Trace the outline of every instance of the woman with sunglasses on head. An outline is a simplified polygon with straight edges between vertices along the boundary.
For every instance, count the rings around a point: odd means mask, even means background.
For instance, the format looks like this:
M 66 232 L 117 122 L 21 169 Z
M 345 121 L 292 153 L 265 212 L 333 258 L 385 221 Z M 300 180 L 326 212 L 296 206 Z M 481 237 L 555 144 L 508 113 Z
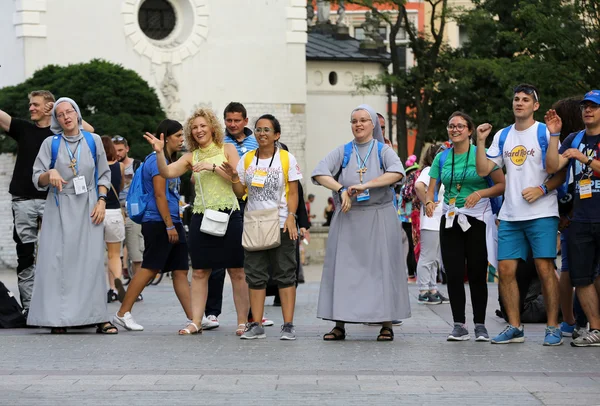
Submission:
M 190 253 L 193 270 L 191 288 L 192 319 L 179 333 L 183 335 L 202 333 L 202 318 L 204 314 L 208 292 L 208 280 L 213 269 L 227 268 L 232 283 L 234 303 L 236 308 L 238 323 L 236 334 L 241 335 L 246 324 L 249 310 L 248 293 L 244 272 L 244 256 L 241 244 L 242 222 L 238 201 L 233 191 L 231 178 L 221 167 L 222 162 L 229 162 L 235 166 L 240 159 L 234 144 L 224 144 L 224 134 L 220 123 L 212 110 L 201 108 L 196 110 L 186 122 L 185 129 L 185 136 L 188 152 L 178 160 L 168 165 L 162 161 L 158 166 L 160 174 L 167 179 L 180 176 L 190 170 L 194 171 L 195 198 L 189 235 L 191 248 Z M 226 228 L 223 235 L 210 234 L 206 228 L 200 229 L 212 219 L 213 214 L 220 217 L 228 216 Z M 163 141 L 147 133 L 145 137 L 156 152 L 163 149 Z
M 391 321 L 410 318 L 410 307 L 406 273 L 402 245 L 402 226 L 393 202 L 394 192 L 390 186 L 397 184 L 404 176 L 405 171 L 397 154 L 388 146 L 384 144 L 380 123 L 374 110 L 369 105 L 360 105 L 351 112 L 350 123 L 354 140 L 337 148 L 328 154 L 317 166 L 312 175 L 313 182 L 334 192 L 335 211 L 330 227 L 319 295 L 317 317 L 335 322 L 333 329 L 322 337 L 326 341 L 344 340 L 346 336 L 345 323 L 377 323 L 382 325 L 376 341 L 392 342 L 394 335 Z
M 280 244 L 272 248 L 251 250 L 245 245 L 245 261 L 244 266 L 250 294 L 250 303 L 254 320 L 262 320 L 267 286 L 269 279 L 269 268 L 272 268 L 272 279 L 278 286 L 284 324 L 282 325 L 280 340 L 296 340 L 293 322 L 296 296 L 296 271 L 297 267 L 296 248 L 298 233 L 297 225 L 298 191 L 299 180 L 303 177 L 294 156 L 277 145 L 281 132 L 281 125 L 273 115 L 265 114 L 256 121 L 254 133 L 259 145 L 257 150 L 246 153 L 235 167 L 231 162 L 224 162 L 222 167 L 231 177 L 236 195 L 240 197 L 247 193 L 246 213 L 243 227 L 249 227 L 248 214 L 265 210 L 275 211 L 276 223 Z M 261 322 L 249 323 L 241 339 L 256 339 L 267 338 Z
M 491 188 L 485 178 L 478 176 L 476 168 L 476 147 L 471 144 L 471 136 L 475 128 L 472 118 L 464 113 L 457 111 L 450 116 L 447 127 L 449 137 L 453 144 L 452 148 L 436 155 L 431 166 L 429 185 L 436 185 L 438 178 L 444 186 L 443 211 L 440 226 L 440 240 L 442 259 L 446 273 L 449 297 L 454 321 L 454 327 L 447 341 L 465 341 L 470 339 L 466 324 L 465 308 L 466 304 L 464 285 L 465 263 L 468 278 L 474 317 L 476 341 L 489 341 L 489 337 L 485 324 L 485 319 L 488 296 L 487 285 L 488 253 L 495 250 L 491 241 L 486 242 L 489 227 L 495 227 L 490 198 L 502 195 L 505 185 L 504 173 L 498 168 L 494 168 L 490 174 L 494 184 Z M 437 205 L 443 203 L 434 201 L 435 186 L 427 189 L 426 215 L 432 218 Z

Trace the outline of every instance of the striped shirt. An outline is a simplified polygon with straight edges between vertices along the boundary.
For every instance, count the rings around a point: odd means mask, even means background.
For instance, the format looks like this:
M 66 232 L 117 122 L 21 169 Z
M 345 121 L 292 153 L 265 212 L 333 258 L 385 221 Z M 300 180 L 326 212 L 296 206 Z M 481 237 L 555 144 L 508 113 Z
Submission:
M 254 135 L 250 129 L 244 127 L 244 132 L 246 136 L 241 142 L 238 141 L 226 131 L 224 141 L 226 143 L 235 145 L 240 158 L 246 153 L 257 149 L 258 145 L 257 141 Z

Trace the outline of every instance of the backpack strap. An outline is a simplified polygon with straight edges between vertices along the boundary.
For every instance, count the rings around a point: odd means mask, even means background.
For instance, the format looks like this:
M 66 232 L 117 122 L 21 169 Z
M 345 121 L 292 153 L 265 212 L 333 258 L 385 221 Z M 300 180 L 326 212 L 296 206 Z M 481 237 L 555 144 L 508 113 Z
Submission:
M 448 155 L 451 149 L 451 148 L 445 150 L 440 153 L 439 164 L 439 175 L 437 180 L 436 183 L 434 194 L 434 201 L 437 202 L 438 200 L 439 194 L 439 190 L 441 186 L 441 182 L 442 170 Z
M 53 136 L 51 146 L 51 161 L 49 167 L 49 169 L 54 169 L 62 137 L 62 136 L 63 135 L 60 134 Z M 59 206 L 59 200 L 58 202 L 57 191 L 55 187 L 54 189 L 54 193 L 56 206 Z
M 499 152 L 497 155 L 493 156 L 486 154 L 488 158 L 496 158 L 502 156 L 505 142 L 509 133 L 511 129 L 514 125 L 512 125 L 502 129 L 498 142 L 498 148 Z
M 578 149 L 582 141 L 585 134 L 585 130 L 581 130 L 573 139 L 571 144 L 571 148 L 576 148 Z M 567 171 L 565 183 L 566 187 L 568 188 L 570 178 L 571 170 L 572 169 L 574 165 L 574 161 L 573 159 L 569 159 L 569 163 L 567 166 Z
M 353 142 L 351 141 L 344 145 L 344 151 L 342 164 L 340 168 L 336 174 L 333 177 L 337 182 L 339 178 L 343 169 L 346 168 L 349 162 L 352 152 L 352 146 Z
M 540 146 L 542 153 L 542 164 L 544 171 L 546 168 L 546 155 L 548 148 L 548 140 L 546 134 L 547 128 L 545 124 L 544 123 L 540 123 L 538 122 L 537 134 L 538 142 Z
M 289 181 L 288 177 L 289 169 L 289 152 L 285 150 L 280 148 L 279 150 L 280 152 L 280 159 L 283 173 L 285 189 L 286 197 L 286 201 L 289 195 Z
M 377 140 L 378 156 L 380 165 L 380 169 L 384 169 L 382 155 L 382 151 L 385 144 L 378 141 Z
M 96 144 L 93 137 L 91 133 L 82 130 L 82 133 L 86 141 L 91 152 L 92 156 L 94 160 L 94 171 L 96 190 L 98 193 L 98 172 L 97 157 L 97 153 Z

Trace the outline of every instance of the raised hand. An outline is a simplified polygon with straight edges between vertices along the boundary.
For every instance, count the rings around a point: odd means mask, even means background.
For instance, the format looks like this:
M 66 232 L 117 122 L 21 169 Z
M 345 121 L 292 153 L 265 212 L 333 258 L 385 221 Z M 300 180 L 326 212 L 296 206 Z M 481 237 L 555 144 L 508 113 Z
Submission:
M 544 118 L 548 131 L 552 134 L 557 134 L 561 132 L 562 126 L 562 121 L 560 117 L 555 110 L 551 109 L 546 112 Z
M 48 116 L 51 114 L 54 104 L 54 102 L 46 102 L 43 108 L 44 115 Z
M 160 139 L 155 137 L 154 135 L 148 132 L 146 132 L 143 136 L 148 142 L 148 143 L 152 145 L 153 150 L 158 153 L 162 152 L 164 148 L 164 135 L 162 132 L 160 135 Z
M 477 128 L 477 140 L 480 141 L 485 141 L 491 132 L 492 128 L 492 125 L 488 123 L 482 123 L 484 124 L 480 124 Z
M 223 170 L 231 179 L 238 177 L 238 174 L 236 170 L 229 162 L 225 161 L 220 165 L 220 169 Z

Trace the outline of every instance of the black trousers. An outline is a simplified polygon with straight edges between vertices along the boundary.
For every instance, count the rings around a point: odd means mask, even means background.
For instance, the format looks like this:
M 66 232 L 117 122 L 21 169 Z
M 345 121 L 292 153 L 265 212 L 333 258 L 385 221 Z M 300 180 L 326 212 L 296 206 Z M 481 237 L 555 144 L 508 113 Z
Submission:
M 475 323 L 485 323 L 486 310 L 488 298 L 487 281 L 487 271 L 488 265 L 486 243 L 486 226 L 484 222 L 469 216 L 467 218 L 471 227 L 464 233 L 458 223 L 458 218 L 455 218 L 453 226 L 447 229 L 445 216 L 442 216 L 440 228 L 440 239 L 442 258 L 447 276 L 447 285 L 453 318 L 455 323 L 466 323 L 465 311 L 466 301 L 464 282 L 465 268 L 468 278 Z
M 407 260 L 408 276 L 412 276 L 416 275 L 417 263 L 414 251 L 414 246 L 412 234 L 412 223 L 404 222 L 403 221 L 402 226 L 407 235 L 408 239 L 409 246 L 409 250 L 407 254 Z

